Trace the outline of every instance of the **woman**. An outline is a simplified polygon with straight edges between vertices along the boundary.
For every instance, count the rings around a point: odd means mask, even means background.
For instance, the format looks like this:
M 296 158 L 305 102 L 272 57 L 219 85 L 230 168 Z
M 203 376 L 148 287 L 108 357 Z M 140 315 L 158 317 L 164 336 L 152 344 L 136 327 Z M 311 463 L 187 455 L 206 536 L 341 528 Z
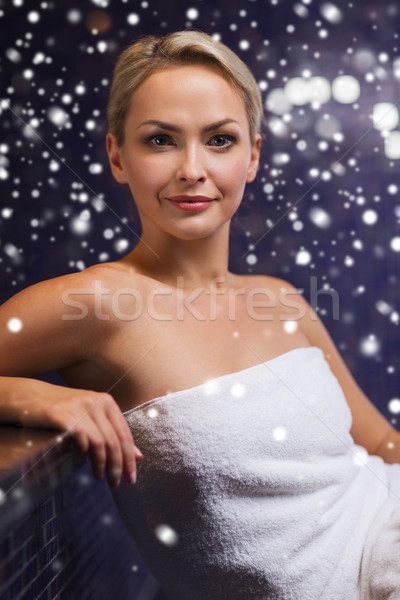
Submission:
M 142 223 L 142 233 L 136 248 L 121 260 L 41 283 L 21 292 L 0 308 L 3 331 L 0 342 L 1 386 L 0 421 L 72 431 L 79 450 L 91 458 L 95 476 L 101 480 L 106 470 L 118 508 L 150 568 L 173 599 L 307 599 L 398 598 L 397 571 L 387 563 L 396 550 L 394 542 L 387 553 L 380 552 L 393 534 L 391 514 L 399 504 L 399 466 L 384 464 L 400 460 L 399 435 L 371 404 L 354 381 L 317 316 L 289 283 L 267 276 L 239 276 L 228 271 L 229 224 L 241 201 L 245 185 L 256 178 L 261 146 L 260 124 L 262 109 L 259 90 L 249 70 L 230 49 L 201 32 L 184 31 L 160 38 L 146 37 L 124 50 L 115 68 L 108 111 L 107 151 L 114 179 L 130 188 Z M 60 387 L 28 378 L 57 369 L 71 388 Z M 17 334 L 9 325 L 18 318 L 23 326 Z M 136 461 L 140 460 L 136 486 Z

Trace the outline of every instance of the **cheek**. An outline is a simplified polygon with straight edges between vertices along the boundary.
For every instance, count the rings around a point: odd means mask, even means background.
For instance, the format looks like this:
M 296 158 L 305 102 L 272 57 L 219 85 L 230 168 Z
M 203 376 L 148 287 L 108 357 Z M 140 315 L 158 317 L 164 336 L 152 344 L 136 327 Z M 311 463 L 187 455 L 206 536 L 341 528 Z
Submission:
M 236 188 L 241 191 L 244 186 L 247 175 L 248 169 L 247 164 L 243 160 L 239 161 L 228 161 L 221 170 L 220 180 L 221 184 L 223 182 L 225 186 L 230 188 L 233 190 Z
M 156 179 L 156 175 L 153 169 L 143 164 L 143 161 L 130 163 L 128 171 L 129 183 L 132 191 L 136 190 L 137 193 L 139 190 L 142 195 L 144 190 L 150 191 L 153 187 Z
M 165 186 L 170 180 L 173 173 L 171 162 L 148 160 L 142 160 L 130 165 L 130 180 L 134 186 L 147 187 L 149 190 Z

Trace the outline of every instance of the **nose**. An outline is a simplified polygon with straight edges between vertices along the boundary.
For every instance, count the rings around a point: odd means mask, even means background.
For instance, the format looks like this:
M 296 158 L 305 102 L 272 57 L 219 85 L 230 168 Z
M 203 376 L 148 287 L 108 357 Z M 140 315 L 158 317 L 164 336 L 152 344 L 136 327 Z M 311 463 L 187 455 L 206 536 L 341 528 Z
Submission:
M 182 150 L 177 171 L 177 179 L 182 183 L 187 183 L 191 184 L 199 182 L 204 182 L 206 179 L 206 170 L 205 168 L 201 150 L 194 144 Z

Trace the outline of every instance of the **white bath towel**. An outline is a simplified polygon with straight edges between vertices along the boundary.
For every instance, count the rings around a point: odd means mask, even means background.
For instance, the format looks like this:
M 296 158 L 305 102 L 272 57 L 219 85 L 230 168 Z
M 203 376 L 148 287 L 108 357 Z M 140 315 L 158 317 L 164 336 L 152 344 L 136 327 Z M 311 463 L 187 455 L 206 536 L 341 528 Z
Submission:
M 217 378 L 205 384 L 157 398 L 125 413 L 136 443 L 145 455 L 138 468 L 138 483 L 134 486 L 123 482 L 113 493 L 119 511 L 147 565 L 172 600 L 358 600 L 367 592 L 372 553 L 377 532 L 367 537 L 372 525 L 386 519 L 400 492 L 400 465 L 390 466 L 355 445 L 350 435 L 351 415 L 341 389 L 319 348 L 297 348 L 263 364 Z M 399 482 L 397 489 L 389 490 L 396 477 Z

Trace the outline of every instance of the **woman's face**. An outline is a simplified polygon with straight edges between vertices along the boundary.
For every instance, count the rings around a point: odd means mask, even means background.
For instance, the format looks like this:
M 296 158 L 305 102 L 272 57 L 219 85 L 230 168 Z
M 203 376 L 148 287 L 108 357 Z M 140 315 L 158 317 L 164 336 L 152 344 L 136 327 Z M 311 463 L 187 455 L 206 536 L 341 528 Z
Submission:
M 142 222 L 143 235 L 163 232 L 182 239 L 202 238 L 212 234 L 230 220 L 240 204 L 246 183 L 254 180 L 257 170 L 261 137 L 257 134 L 255 144 L 251 143 L 247 115 L 243 101 L 235 90 L 215 69 L 200 64 L 167 68 L 153 73 L 134 92 L 125 125 L 125 142 L 119 149 L 111 132 L 107 136 L 107 149 L 113 174 L 117 181 L 129 185 Z

